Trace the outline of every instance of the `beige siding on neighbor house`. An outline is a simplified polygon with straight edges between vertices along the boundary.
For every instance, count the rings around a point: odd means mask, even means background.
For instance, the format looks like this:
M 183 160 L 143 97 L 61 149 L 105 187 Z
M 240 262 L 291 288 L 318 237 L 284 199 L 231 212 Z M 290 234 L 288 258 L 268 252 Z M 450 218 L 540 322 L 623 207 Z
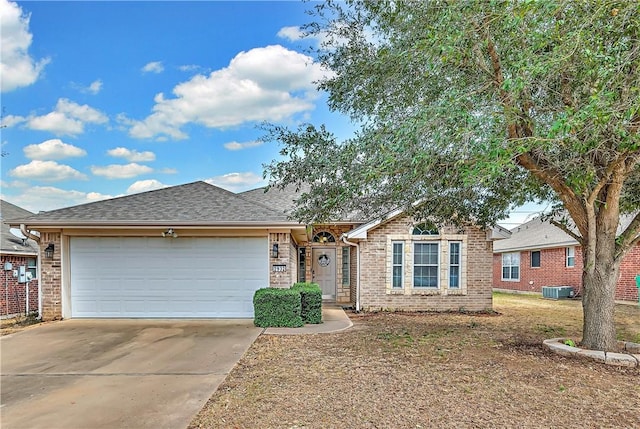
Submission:
M 454 228 L 442 228 L 440 236 L 411 236 L 413 221 L 406 217 L 398 217 L 368 232 L 367 240 L 360 243 L 361 249 L 360 302 L 364 310 L 442 311 L 455 310 L 481 311 L 492 308 L 492 242 L 487 240 L 486 231 L 476 227 L 468 227 L 461 231 Z M 413 288 L 412 282 L 413 260 L 413 242 L 428 240 L 440 241 L 440 285 L 437 289 L 425 288 Z M 461 283 L 459 289 L 448 289 L 448 245 L 450 241 L 460 242 L 462 246 L 461 271 Z M 404 287 L 400 289 L 391 289 L 391 250 L 393 241 L 404 241 Z

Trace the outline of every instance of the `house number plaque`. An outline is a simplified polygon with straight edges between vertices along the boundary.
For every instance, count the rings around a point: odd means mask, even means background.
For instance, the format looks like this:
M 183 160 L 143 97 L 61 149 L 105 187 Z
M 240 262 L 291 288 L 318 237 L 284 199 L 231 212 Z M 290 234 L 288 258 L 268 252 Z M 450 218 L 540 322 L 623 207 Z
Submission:
M 284 264 L 280 264 L 282 265 L 272 265 L 272 271 L 275 272 L 286 272 L 286 267 L 288 267 Z

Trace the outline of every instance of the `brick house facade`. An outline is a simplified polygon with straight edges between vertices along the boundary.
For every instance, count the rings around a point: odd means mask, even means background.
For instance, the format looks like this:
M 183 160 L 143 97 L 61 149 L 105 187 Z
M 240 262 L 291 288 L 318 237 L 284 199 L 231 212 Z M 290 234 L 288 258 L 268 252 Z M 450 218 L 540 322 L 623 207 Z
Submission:
M 571 286 L 578 295 L 581 291 L 582 281 L 583 258 L 581 246 L 571 237 L 551 224 L 535 219 L 513 230 L 510 238 L 497 243 L 493 257 L 493 287 L 499 289 L 541 293 L 544 286 Z M 626 256 L 621 263 L 620 276 L 616 287 L 615 300 L 637 302 L 638 294 L 635 277 L 640 274 L 640 245 L 636 245 Z M 510 269 L 515 266 L 510 255 L 516 255 L 519 260 L 517 267 L 517 274 Z
M 40 288 L 42 295 L 42 319 L 47 320 L 75 317 L 230 317 L 227 308 L 237 308 L 237 318 L 252 315 L 252 295 L 260 287 L 286 288 L 301 280 L 320 283 L 324 298 L 361 310 L 415 311 L 486 310 L 492 307 L 492 286 L 491 269 L 493 241 L 508 236 L 508 231 L 468 226 L 462 229 L 444 226 L 420 235 L 415 232 L 420 223 L 398 211 L 369 222 L 351 220 L 311 226 L 288 220 L 285 209 L 292 206 L 295 195 L 270 194 L 261 189 L 240 194 L 233 194 L 203 182 L 187 184 L 39 214 L 25 219 L 28 230 L 40 232 L 40 251 L 53 244 L 54 254 L 41 260 Z M 205 258 L 185 271 L 183 264 L 192 258 Z M 210 262 L 226 273 L 222 277 L 210 268 Z M 163 213 L 147 212 L 148 207 L 162 207 Z M 158 206 L 157 201 L 172 202 L 175 207 L 164 203 Z
M 39 280 L 38 257 L 38 245 L 34 240 L 21 238 L 21 233 L 15 230 L 11 231 L 10 227 L 2 221 L 16 217 L 33 215 L 32 213 L 12 204 L 1 200 L 1 239 L 0 262 L 3 272 L 0 278 L 2 285 L 0 289 L 0 319 L 30 313 L 39 313 Z M 24 277 L 20 275 L 21 270 L 25 272 Z

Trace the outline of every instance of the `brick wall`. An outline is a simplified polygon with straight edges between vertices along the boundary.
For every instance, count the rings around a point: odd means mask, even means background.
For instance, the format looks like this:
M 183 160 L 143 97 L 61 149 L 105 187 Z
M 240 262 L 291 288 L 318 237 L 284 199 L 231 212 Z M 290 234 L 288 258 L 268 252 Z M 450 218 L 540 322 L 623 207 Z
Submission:
M 495 288 L 541 293 L 544 286 L 572 286 L 578 293 L 582 284 L 582 273 L 583 263 L 581 247 L 575 246 L 575 267 L 566 267 L 565 254 L 565 247 L 541 250 L 541 262 L 539 268 L 531 268 L 531 251 L 520 251 L 520 281 L 502 281 L 502 255 L 498 253 L 493 255 L 493 284 Z M 638 290 L 635 285 L 635 276 L 640 274 L 640 245 L 638 245 L 626 256 L 621 265 L 621 273 L 616 289 L 616 300 L 637 301 L 638 297 Z
M 638 302 L 638 289 L 636 286 L 635 276 L 640 275 L 640 244 L 638 244 L 628 253 L 621 263 L 620 276 L 616 289 L 616 299 L 621 300 Z
M 289 233 L 269 233 L 269 263 L 270 287 L 283 288 L 290 288 L 296 279 L 292 277 L 292 273 L 295 273 L 296 268 L 291 266 L 291 237 Z M 278 258 L 271 258 L 271 250 L 274 244 L 278 244 Z M 273 266 L 276 265 L 285 265 L 285 271 L 274 271 Z
M 361 253 L 360 302 L 364 310 L 442 311 L 455 310 L 481 311 L 492 308 L 492 242 L 487 240 L 485 231 L 475 227 L 468 227 L 463 230 L 452 228 L 442 228 L 438 237 L 416 237 L 411 235 L 413 223 L 411 218 L 402 217 L 390 221 L 369 232 L 367 240 L 361 242 Z M 411 276 L 405 277 L 406 281 L 402 289 L 391 289 L 390 283 L 391 259 L 391 241 L 405 241 L 405 253 L 404 264 L 405 270 L 412 270 L 412 240 L 426 239 L 447 243 L 451 241 L 463 242 L 463 249 L 461 265 L 462 271 L 462 284 L 460 289 L 450 289 L 443 281 L 437 289 L 413 288 Z M 440 271 L 444 277 L 448 268 L 445 256 L 441 256 Z M 446 245 L 441 245 L 441 255 L 446 255 L 448 250 Z
M 39 245 L 40 247 L 40 254 L 44 256 L 44 249 L 52 242 L 55 247 L 53 258 L 42 257 L 40 261 L 41 267 L 40 277 L 42 298 L 42 320 L 46 321 L 62 319 L 62 293 L 61 289 L 62 285 L 61 266 L 61 233 L 42 232 Z
M 6 317 L 21 314 L 25 314 L 27 309 L 27 287 L 28 285 L 29 305 L 29 313 L 38 312 L 38 300 L 39 296 L 38 279 L 34 279 L 27 283 L 19 283 L 18 278 L 13 276 L 13 271 L 18 270 L 20 266 L 28 267 L 28 260 L 38 259 L 34 256 L 5 255 L 3 254 L 1 258 L 1 265 L 3 272 L 1 279 L 3 285 L 0 289 L 0 317 Z M 4 271 L 4 266 L 6 262 L 12 263 L 12 271 Z M 39 276 L 39 272 L 35 275 Z

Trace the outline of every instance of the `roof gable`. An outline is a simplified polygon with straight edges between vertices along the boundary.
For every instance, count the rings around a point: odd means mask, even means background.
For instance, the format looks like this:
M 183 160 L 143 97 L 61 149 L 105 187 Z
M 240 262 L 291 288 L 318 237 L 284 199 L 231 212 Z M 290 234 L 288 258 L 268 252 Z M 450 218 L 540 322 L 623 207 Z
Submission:
M 33 215 L 33 213 L 15 205 L 3 200 L 0 200 L 0 245 L 2 253 L 11 254 L 37 255 L 38 251 L 38 247 L 35 241 L 30 239 L 23 240 L 11 234 L 9 225 L 4 223 L 5 220 L 20 217 L 25 217 Z

